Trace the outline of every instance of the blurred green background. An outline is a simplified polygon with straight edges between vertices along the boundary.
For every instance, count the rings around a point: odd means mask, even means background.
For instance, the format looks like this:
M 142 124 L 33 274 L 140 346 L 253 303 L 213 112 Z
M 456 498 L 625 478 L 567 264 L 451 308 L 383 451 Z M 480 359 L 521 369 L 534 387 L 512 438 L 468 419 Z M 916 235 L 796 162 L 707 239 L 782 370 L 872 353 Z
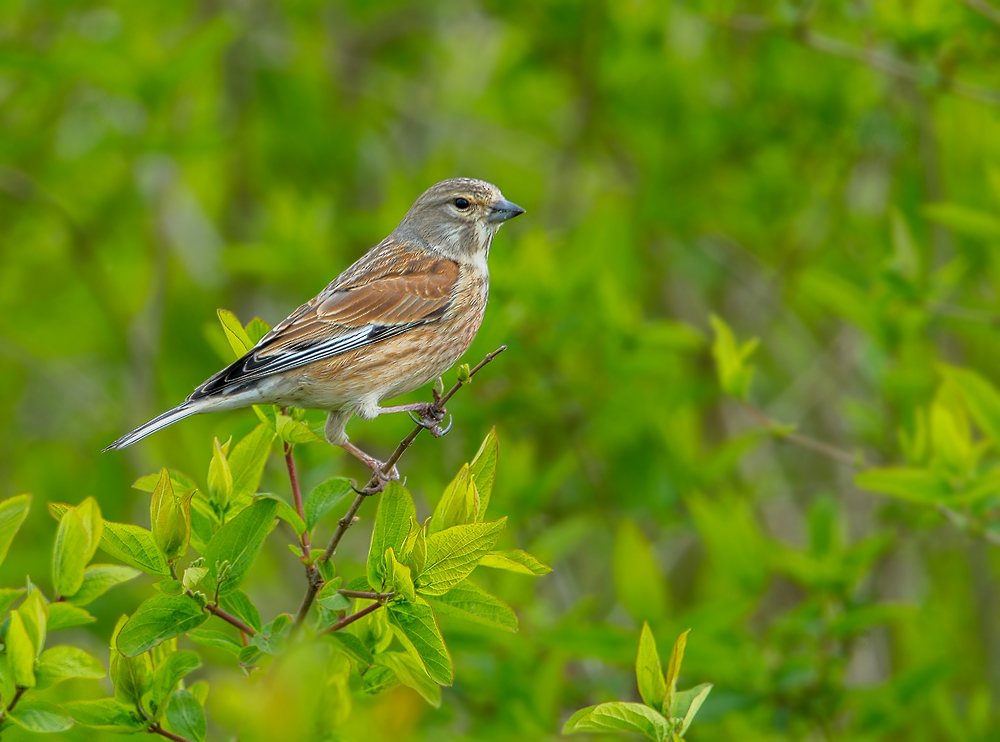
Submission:
M 489 572 L 484 584 L 517 608 L 522 628 L 516 636 L 444 620 L 458 679 L 436 711 L 404 687 L 331 714 L 330 725 L 350 740 L 555 740 L 568 714 L 591 702 L 638 699 L 631 670 L 641 621 L 650 620 L 664 653 L 680 630 L 691 628 L 682 684 L 715 683 L 690 740 L 984 740 L 1000 738 L 1000 604 L 997 547 L 955 528 L 936 511 L 858 490 L 851 467 L 770 439 L 747 409 L 720 394 L 711 356 L 710 312 L 761 342 L 751 398 L 769 416 L 875 463 L 903 461 L 902 438 L 936 394 L 939 362 L 966 366 L 1000 382 L 996 303 L 1000 262 L 1000 8 L 982 0 L 860 0 L 849 2 L 374 2 L 223 0 L 109 3 L 9 0 L 0 5 L 0 465 L 0 496 L 34 492 L 34 508 L 0 573 L 0 585 L 47 585 L 54 527 L 43 502 L 95 496 L 108 519 L 147 523 L 148 496 L 129 488 L 137 477 L 168 465 L 204 481 L 214 436 L 243 435 L 258 422 L 251 411 L 193 417 L 121 453 L 97 453 L 117 436 L 178 401 L 231 357 L 214 310 L 277 322 L 388 233 L 418 194 L 440 178 L 467 176 L 490 180 L 529 212 L 500 233 L 491 254 L 492 294 L 485 324 L 464 360 L 473 363 L 503 342 L 511 349 L 453 400 L 454 432 L 438 442 L 422 436 L 400 465 L 424 515 L 493 425 L 498 428 L 502 455 L 490 512 L 511 519 L 502 546 L 527 548 L 555 568 L 541 579 Z M 224 655 L 198 647 L 206 661 L 210 738 L 311 739 L 298 720 L 297 683 L 308 683 L 308 656 L 247 680 Z M 246 590 L 269 616 L 298 607 L 303 572 L 279 535 L 271 539 Z M 151 592 L 144 577 L 91 606 L 100 621 L 67 637 L 103 657 L 112 625 Z M 335 474 L 362 477 L 364 470 L 342 452 L 318 444 L 298 448 L 305 489 Z M 349 433 L 362 447 L 385 456 L 411 426 L 405 418 L 351 423 Z M 365 504 L 337 559 L 340 574 L 360 574 L 375 504 Z M 287 476 L 274 456 L 263 488 L 287 495 Z M 99 682 L 81 682 L 50 694 L 103 695 Z M 75 728 L 65 739 L 99 739 L 102 735 Z

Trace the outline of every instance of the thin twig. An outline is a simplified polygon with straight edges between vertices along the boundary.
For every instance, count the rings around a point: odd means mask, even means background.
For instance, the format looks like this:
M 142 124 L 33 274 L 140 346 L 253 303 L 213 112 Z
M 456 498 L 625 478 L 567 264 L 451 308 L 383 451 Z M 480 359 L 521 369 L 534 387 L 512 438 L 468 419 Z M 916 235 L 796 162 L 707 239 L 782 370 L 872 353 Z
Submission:
M 745 403 L 746 408 L 763 427 L 776 438 L 813 451 L 842 464 L 858 469 L 863 467 L 863 459 L 848 452 L 818 440 L 794 433 L 782 433 L 780 424 L 770 418 L 766 414 L 749 403 Z M 961 531 L 981 538 L 994 545 L 1000 546 L 1000 534 L 985 529 L 981 523 L 942 503 L 938 503 L 935 508 L 954 526 Z
M 293 445 L 285 441 L 284 446 L 284 456 L 290 479 L 292 493 L 297 514 L 305 521 L 305 517 L 303 504 L 299 482 L 293 455 Z
M 764 17 L 737 15 L 724 20 L 723 24 L 737 31 L 750 33 L 789 32 L 791 37 L 806 46 L 827 54 L 851 60 L 898 78 L 918 83 L 936 82 L 937 87 L 963 97 L 994 106 L 1000 106 L 1000 90 L 985 87 L 950 78 L 937 68 L 925 68 L 908 62 L 891 55 L 851 44 L 840 39 L 816 33 L 801 25 L 791 26 L 773 23 Z
M 779 440 L 788 442 L 813 451 L 842 464 L 856 468 L 861 465 L 861 459 L 855 455 L 813 438 L 792 432 L 786 432 L 782 430 L 780 424 L 770 418 L 763 412 L 749 403 L 745 403 L 746 408 L 757 421 L 773 436 Z
M 321 634 L 330 633 L 338 631 L 350 624 L 372 613 L 384 605 L 380 602 L 376 602 L 359 611 L 348 616 L 318 633 Z
M 994 23 L 1000 26 L 1000 10 L 984 0 L 963 0 L 964 4 L 977 13 Z
M 252 636 L 258 633 L 255 629 L 229 613 L 220 608 L 216 605 L 208 604 L 204 608 L 212 614 L 229 623 L 241 631 Z
M 14 709 L 18 702 L 27 690 L 27 687 L 22 686 L 18 686 L 15 694 L 10 703 L 6 708 L 6 712 L 9 712 Z
M 153 724 L 148 729 L 148 733 L 157 734 L 175 742 L 194 742 L 187 738 L 168 731 L 164 729 L 158 724 Z
M 373 475 L 366 486 L 360 491 L 343 518 L 338 522 L 338 526 L 321 559 L 328 560 L 332 557 L 348 529 L 353 524 L 356 514 L 364 500 L 381 490 L 384 485 L 384 478 L 388 476 L 395 465 L 421 432 L 425 429 L 423 425 L 418 424 L 398 445 L 381 470 L 381 476 Z M 310 582 L 295 620 L 295 626 L 301 625 L 322 585 L 322 581 L 314 578 Z M 468 383 L 459 381 L 445 394 L 438 399 L 435 393 L 434 409 L 441 413 L 447 403 L 461 387 Z M 506 350 L 508 346 L 504 345 L 486 355 L 469 373 L 469 380 L 499 355 Z

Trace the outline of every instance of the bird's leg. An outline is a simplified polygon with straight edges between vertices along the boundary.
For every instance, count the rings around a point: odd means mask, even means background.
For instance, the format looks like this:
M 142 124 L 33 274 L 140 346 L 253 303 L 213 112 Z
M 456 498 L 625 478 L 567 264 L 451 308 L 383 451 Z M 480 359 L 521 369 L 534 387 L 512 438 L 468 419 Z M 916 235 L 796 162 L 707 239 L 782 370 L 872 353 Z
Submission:
M 399 481 L 400 477 L 399 473 L 395 466 L 387 473 L 383 472 L 384 463 L 369 454 L 365 452 L 349 441 L 345 441 L 337 444 L 367 465 L 378 479 L 384 482 L 392 480 Z

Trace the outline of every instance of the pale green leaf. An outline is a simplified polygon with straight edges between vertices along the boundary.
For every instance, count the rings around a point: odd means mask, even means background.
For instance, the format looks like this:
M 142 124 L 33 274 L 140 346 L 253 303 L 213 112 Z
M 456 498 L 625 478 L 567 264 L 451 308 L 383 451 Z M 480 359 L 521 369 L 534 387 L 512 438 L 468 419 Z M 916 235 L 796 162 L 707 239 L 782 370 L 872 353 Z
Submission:
M 712 689 L 712 684 L 706 683 L 684 691 L 677 692 L 674 697 L 673 707 L 671 711 L 671 717 L 683 719 L 679 734 L 684 734 L 690 726 L 696 715 Z
M 381 568 L 383 556 L 389 547 L 401 552 L 410 527 L 411 518 L 415 518 L 415 509 L 411 495 L 399 482 L 391 481 L 381 495 L 372 534 L 367 564 L 367 576 L 369 584 L 373 589 L 380 589 L 382 582 Z
M 101 679 L 107 674 L 104 667 L 100 661 L 80 648 L 72 646 L 55 646 L 42 652 L 38 659 L 35 670 L 37 684 L 37 688 L 46 688 L 68 679 L 79 678 Z
M 408 654 L 400 652 L 384 652 L 373 658 L 376 666 L 384 667 L 391 671 L 402 684 L 415 690 L 429 703 L 436 708 L 441 706 L 441 693 L 440 686 L 430 677 L 417 659 Z
M 0 564 L 5 560 L 14 537 L 27 516 L 31 500 L 31 496 L 27 494 L 22 494 L 0 501 Z
M 619 521 L 615 537 L 612 559 L 612 568 L 615 589 L 619 602 L 637 621 L 661 622 L 666 614 L 667 601 L 666 582 L 658 564 L 652 546 L 638 526 L 631 520 L 624 518 Z
M 428 595 L 442 595 L 468 576 L 486 554 L 495 546 L 506 525 L 506 517 L 495 521 L 455 526 L 428 536 L 426 562 L 417 584 L 417 592 Z
M 336 477 L 323 482 L 312 490 L 307 496 L 303 504 L 306 528 L 311 531 L 320 520 L 347 495 L 353 492 L 351 480 L 341 477 Z
M 637 682 L 641 697 L 646 705 L 657 710 L 662 710 L 666 694 L 666 685 L 654 637 L 648 623 L 644 622 L 642 628 L 636 662 L 636 672 Z
M 78 591 L 68 598 L 69 602 L 75 605 L 84 606 L 89 604 L 113 587 L 135 578 L 140 575 L 140 571 L 129 566 L 110 564 L 94 564 L 85 568 L 82 585 Z
M 451 615 L 476 622 L 516 632 L 518 628 L 518 619 L 512 608 L 500 599 L 466 579 L 454 586 L 445 594 L 435 597 L 428 597 L 428 601 L 438 615 Z
M 192 693 L 187 690 L 179 690 L 171 695 L 166 712 L 166 718 L 169 728 L 180 736 L 200 742 L 205 739 L 207 729 L 204 709 Z
M 484 520 L 495 483 L 499 452 L 499 444 L 495 428 L 492 428 L 488 434 L 470 465 L 470 471 L 480 500 L 478 517 L 480 521 Z
M 134 706 L 127 705 L 119 702 L 113 698 L 101 698 L 103 699 L 69 701 L 62 704 L 62 708 L 79 724 L 84 726 L 103 729 L 115 732 L 126 733 L 143 731 L 147 727 L 148 723 L 140 717 Z
M 451 685 L 453 681 L 453 674 L 451 658 L 446 648 L 432 610 L 428 604 L 421 602 L 395 603 L 388 604 L 387 609 L 391 624 L 399 630 L 412 646 L 432 679 L 441 685 Z
M 279 503 L 271 499 L 263 498 L 256 501 L 219 529 L 210 542 L 204 555 L 206 565 L 209 571 L 204 579 L 206 584 L 213 590 L 218 578 L 218 566 L 224 562 L 228 562 L 230 566 L 229 574 L 219 588 L 220 595 L 232 592 L 244 581 L 265 540 L 273 525 Z
M 655 742 L 667 742 L 671 737 L 671 725 L 660 713 L 642 704 L 623 702 L 611 702 L 589 707 L 576 712 L 563 726 L 563 734 L 598 731 L 631 732 L 642 734 Z
M 148 574 L 166 576 L 170 574 L 166 559 L 156 545 L 151 532 L 138 526 L 105 521 L 101 549 L 111 556 Z
M 480 565 L 485 567 L 513 572 L 521 574 L 538 576 L 546 574 L 552 571 L 551 567 L 547 566 L 532 555 L 522 550 L 501 550 L 488 552 L 481 560 Z
M 146 651 L 166 639 L 173 637 L 200 626 L 209 616 L 195 600 L 185 595 L 172 596 L 161 594 L 155 594 L 142 603 L 136 611 L 125 623 L 117 637 L 117 648 L 127 657 L 133 657 Z
M 34 668 L 37 652 L 20 613 L 15 611 L 11 613 L 5 641 L 6 650 L 15 684 L 20 687 L 34 687 L 36 683 Z
M 72 628 L 95 622 L 96 618 L 83 608 L 66 602 L 49 603 L 47 627 L 48 631 Z
M 58 706 L 32 698 L 23 698 L 14 709 L 7 712 L 7 717 L 20 726 L 32 732 L 41 733 L 55 733 L 65 731 L 72 727 L 73 722 L 68 713 Z

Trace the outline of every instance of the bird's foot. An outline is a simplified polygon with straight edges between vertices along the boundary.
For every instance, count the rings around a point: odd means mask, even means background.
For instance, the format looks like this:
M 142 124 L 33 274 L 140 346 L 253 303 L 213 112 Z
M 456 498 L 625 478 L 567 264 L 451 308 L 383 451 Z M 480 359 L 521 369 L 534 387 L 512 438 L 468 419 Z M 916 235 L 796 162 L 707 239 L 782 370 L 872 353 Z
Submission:
M 436 438 L 444 437 L 451 429 L 453 424 L 453 417 L 449 416 L 448 424 L 443 429 L 441 426 L 446 413 L 445 409 L 433 404 L 428 403 L 420 409 L 409 412 L 411 419 L 419 425 L 428 430 L 429 433 Z
M 373 483 L 371 487 L 367 487 L 361 491 L 365 494 L 373 494 L 382 490 L 389 481 L 400 481 L 400 474 L 394 464 L 387 472 L 385 468 L 385 463 L 365 452 L 350 442 L 346 442 L 340 445 L 371 469 L 373 474 Z

